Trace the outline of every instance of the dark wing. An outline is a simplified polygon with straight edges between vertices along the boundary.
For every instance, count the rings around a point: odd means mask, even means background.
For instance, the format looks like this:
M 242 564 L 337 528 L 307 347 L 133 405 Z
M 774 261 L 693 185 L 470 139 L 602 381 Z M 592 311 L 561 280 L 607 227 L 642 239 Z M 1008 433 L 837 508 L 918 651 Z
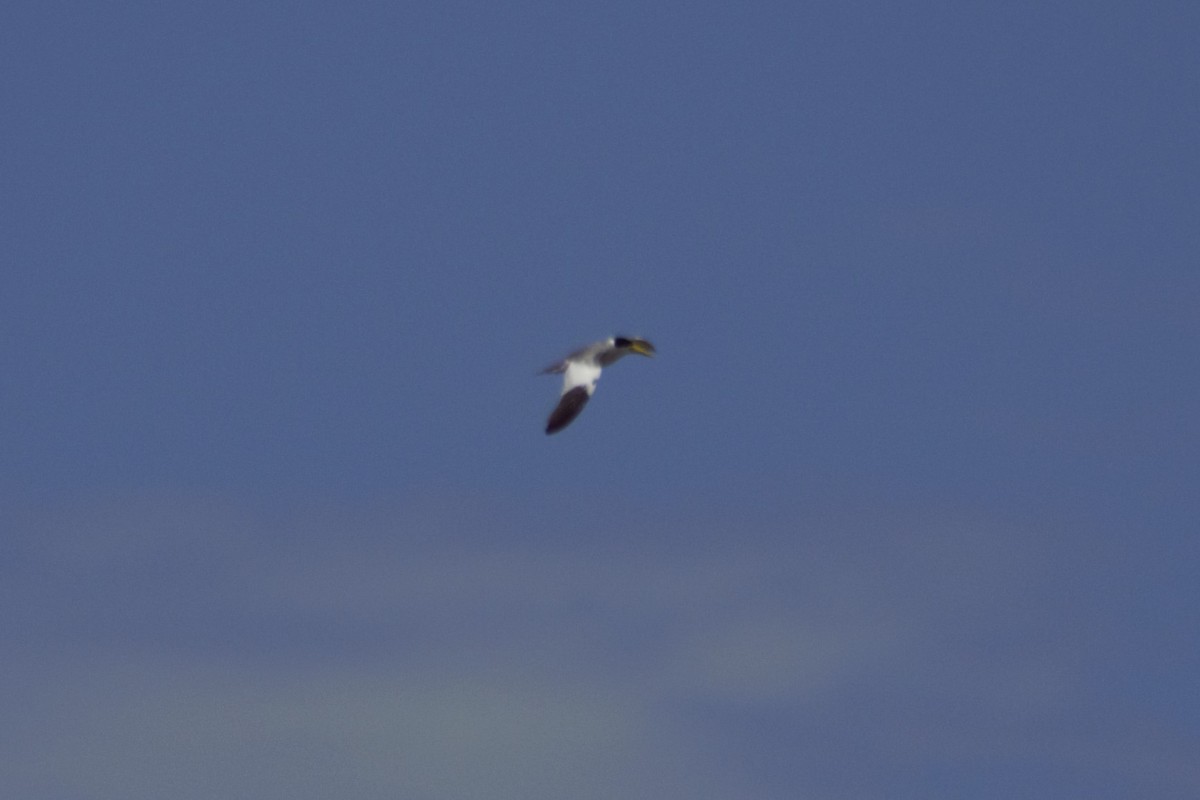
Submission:
M 546 430 L 546 434 L 553 434 L 563 429 L 575 419 L 583 409 L 590 397 L 585 386 L 577 386 L 564 393 L 561 398 L 559 403 L 548 419 Z

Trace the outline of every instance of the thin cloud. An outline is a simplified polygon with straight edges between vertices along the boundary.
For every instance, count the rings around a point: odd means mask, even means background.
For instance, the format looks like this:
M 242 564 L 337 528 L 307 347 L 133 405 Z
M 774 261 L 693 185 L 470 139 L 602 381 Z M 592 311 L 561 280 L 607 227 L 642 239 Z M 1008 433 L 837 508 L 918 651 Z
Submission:
M 458 518 L 457 536 L 429 536 L 432 510 L 345 514 L 329 508 L 300 522 L 194 504 L 45 516 L 14 538 L 19 557 L 5 574 L 5 630 L 12 654 L 1 671 L 15 695 L 2 726 L 5 782 L 23 797 L 318 797 L 522 798 L 639 796 L 674 797 L 832 797 L 876 794 L 897 777 L 953 763 L 985 772 L 1015 763 L 1051 773 L 1071 785 L 1099 770 L 1118 786 L 1187 792 L 1200 785 L 1183 758 L 1187 733 L 1149 732 L 1162 747 L 1127 748 L 1120 719 L 1095 719 L 1088 710 L 1100 702 L 1080 654 L 1089 642 L 1072 628 L 1073 603 L 1086 602 L 1088 561 L 1065 587 L 1054 537 L 958 515 L 925 520 L 886 514 L 852 520 L 781 518 L 729 530 L 721 519 L 687 521 L 690 548 L 644 547 L 616 516 L 595 516 L 603 544 L 550 542 L 536 534 L 540 512 L 480 507 L 476 517 L 448 501 L 445 515 Z M 490 536 L 494 524 L 529 527 L 530 537 Z

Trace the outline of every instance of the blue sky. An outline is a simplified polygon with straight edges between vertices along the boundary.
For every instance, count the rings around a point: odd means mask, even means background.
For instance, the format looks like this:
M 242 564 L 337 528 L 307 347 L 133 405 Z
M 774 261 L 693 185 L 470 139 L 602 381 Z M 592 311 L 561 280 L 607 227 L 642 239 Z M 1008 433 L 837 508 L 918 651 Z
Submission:
M 1200 790 L 1197 495 L 1200 309 L 1200 13 L 1189 3 L 491 3 L 9 4 L 0 14 L 0 212 L 0 526 L 0 678 L 0 789 L 23 798 L 663 798 L 1194 798 Z M 586 413 L 555 438 L 541 433 L 559 382 L 536 371 L 576 346 L 613 333 L 646 335 L 660 352 L 607 370 Z

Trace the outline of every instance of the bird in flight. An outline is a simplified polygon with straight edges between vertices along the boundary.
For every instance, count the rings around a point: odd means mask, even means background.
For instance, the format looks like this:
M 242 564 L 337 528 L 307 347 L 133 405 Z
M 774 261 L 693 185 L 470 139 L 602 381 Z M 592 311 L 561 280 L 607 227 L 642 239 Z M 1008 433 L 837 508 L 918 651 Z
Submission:
M 583 348 L 545 369 L 543 373 L 563 373 L 563 386 L 559 402 L 547 421 L 546 434 L 554 434 L 569 425 L 581 412 L 593 393 L 603 367 L 607 367 L 629 353 L 652 357 L 656 351 L 651 343 L 641 338 L 617 336 L 605 339 Z

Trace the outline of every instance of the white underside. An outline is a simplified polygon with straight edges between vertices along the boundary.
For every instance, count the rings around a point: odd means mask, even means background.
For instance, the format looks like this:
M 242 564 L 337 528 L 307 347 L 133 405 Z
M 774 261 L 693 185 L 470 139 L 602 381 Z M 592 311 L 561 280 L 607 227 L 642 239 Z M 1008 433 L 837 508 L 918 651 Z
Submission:
M 589 396 L 593 394 L 596 384 L 601 373 L 601 367 L 594 363 L 587 363 L 576 361 L 570 361 L 564 371 L 563 394 L 574 388 L 581 386 L 585 387 Z

